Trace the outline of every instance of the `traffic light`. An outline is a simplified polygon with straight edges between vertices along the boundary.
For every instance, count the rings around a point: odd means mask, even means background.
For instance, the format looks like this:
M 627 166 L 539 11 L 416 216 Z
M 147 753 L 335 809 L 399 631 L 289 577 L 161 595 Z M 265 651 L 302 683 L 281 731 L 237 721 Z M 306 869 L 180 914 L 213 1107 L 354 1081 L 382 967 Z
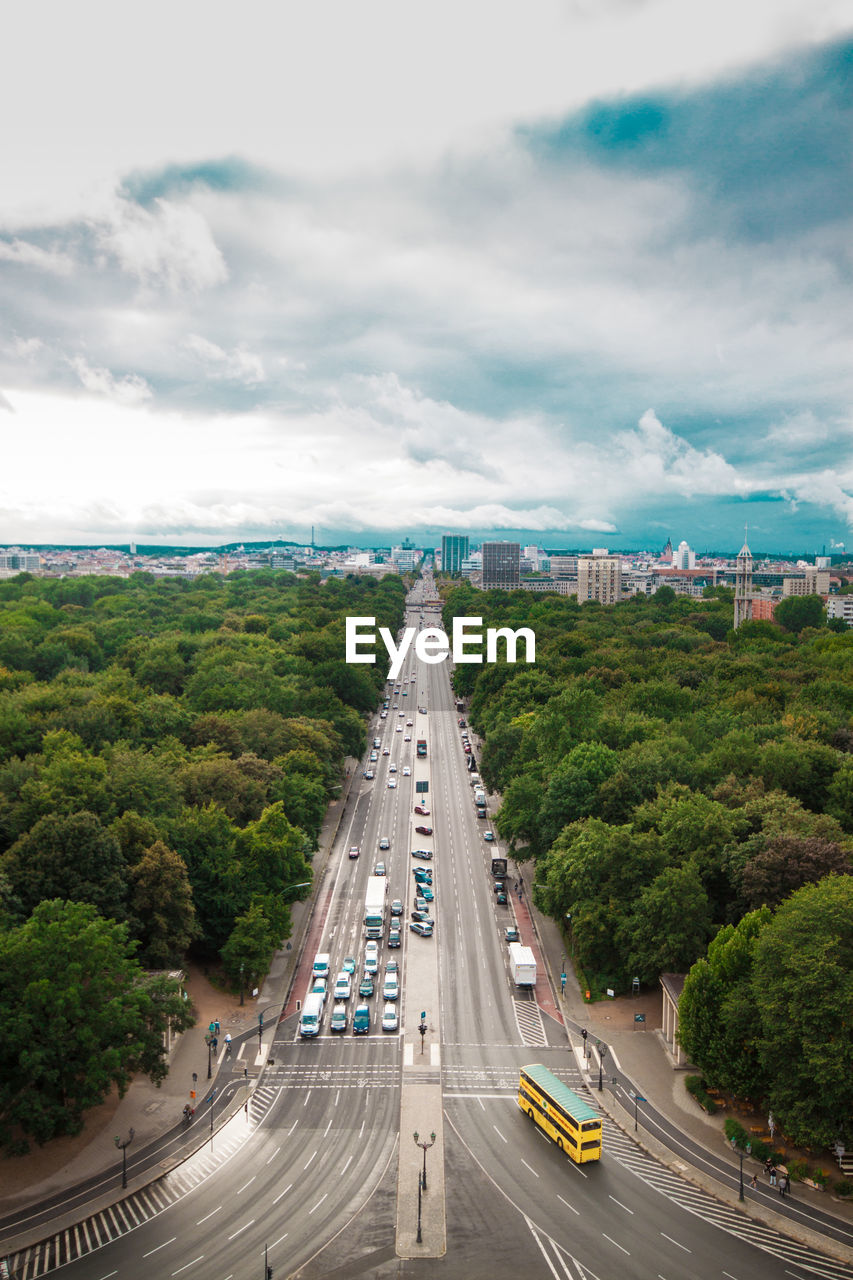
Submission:
M 273 1270 L 271 1266 L 267 1265 L 266 1270 L 266 1280 L 273 1280 Z

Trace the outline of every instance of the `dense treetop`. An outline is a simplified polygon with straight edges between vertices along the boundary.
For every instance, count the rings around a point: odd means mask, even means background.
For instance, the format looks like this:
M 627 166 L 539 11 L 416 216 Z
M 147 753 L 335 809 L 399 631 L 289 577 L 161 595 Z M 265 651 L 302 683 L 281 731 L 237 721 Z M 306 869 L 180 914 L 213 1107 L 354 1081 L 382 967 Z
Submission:
M 627 990 L 633 977 L 654 982 L 662 971 L 688 971 L 721 930 L 752 928 L 758 912 L 783 912 L 808 889 L 848 879 L 853 868 L 853 635 L 834 626 L 814 626 L 824 613 L 809 600 L 781 613 L 786 626 L 754 621 L 733 632 L 731 594 L 720 589 L 699 600 L 664 591 L 609 607 L 554 595 L 474 590 L 465 583 L 444 588 L 446 629 L 454 616 L 481 616 L 484 626 L 531 627 L 536 635 L 536 664 L 457 665 L 453 686 L 470 699 L 469 720 L 485 740 L 478 763 L 487 786 L 503 795 L 496 826 L 517 851 L 536 860 L 535 893 L 539 906 L 565 925 L 569 916 L 574 954 L 592 991 Z M 767 1083 L 757 1050 L 743 1060 L 745 1018 L 768 1063 L 782 1063 L 786 1049 L 770 1044 L 770 986 L 776 1011 L 785 1004 L 785 964 L 781 958 L 777 978 L 751 1005 L 735 988 L 716 991 L 717 1032 L 700 1043 L 723 1046 L 697 1061 L 714 1077 L 713 1063 L 730 1061 L 725 1083 L 761 1094 Z M 776 1091 L 779 1112 L 797 1132 L 825 1136 L 825 1124 L 801 1101 Z M 845 951 L 838 938 L 820 933 L 821 914 L 814 911 L 815 947 Z M 834 1009 L 849 1037 L 849 1005 Z M 808 1001 L 806 980 L 790 1000 Z M 835 983 L 827 1000 L 840 999 L 843 984 Z M 839 912 L 822 917 L 828 931 Z
M 405 587 L 400 578 L 328 580 L 268 571 L 165 581 L 140 572 L 129 578 L 36 579 L 25 573 L 0 584 L 0 932 L 20 969 L 41 963 L 48 937 L 64 937 L 70 955 L 80 938 L 97 936 L 124 955 L 122 982 L 80 1006 L 79 1037 L 105 1058 L 103 1069 L 79 1061 L 49 1107 L 22 1080 L 35 1079 L 36 1066 L 22 1059 L 23 1045 L 8 1042 L 0 1073 L 0 1141 L 30 1134 L 41 1140 L 62 1129 L 65 1107 L 72 1123 L 114 1083 L 124 1088 L 131 1069 L 161 1070 L 156 1051 L 141 1050 L 139 963 L 158 969 L 180 966 L 188 946 L 209 957 L 221 955 L 228 975 L 254 981 L 265 973 L 273 950 L 290 931 L 289 902 L 310 892 L 311 860 L 327 806 L 340 785 L 345 759 L 364 750 L 366 715 L 376 706 L 385 671 L 344 661 L 346 614 L 371 615 L 395 632 L 403 618 Z M 99 1019 L 126 1005 L 128 1044 L 101 1045 Z M 44 982 L 25 986 L 19 1020 L 22 1028 L 43 1014 Z M 161 1044 L 162 1019 L 174 1021 L 174 1008 L 164 996 L 151 1014 L 150 1044 Z M 65 977 L 61 967 L 52 974 L 59 990 Z M 53 1071 L 45 1045 L 43 1071 Z

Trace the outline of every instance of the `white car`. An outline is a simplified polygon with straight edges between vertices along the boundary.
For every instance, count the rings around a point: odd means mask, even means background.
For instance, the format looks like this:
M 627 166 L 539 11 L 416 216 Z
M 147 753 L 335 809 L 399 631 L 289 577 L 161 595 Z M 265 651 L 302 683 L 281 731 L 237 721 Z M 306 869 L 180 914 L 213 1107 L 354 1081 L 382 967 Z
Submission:
M 399 1019 L 396 1007 L 391 1002 L 385 1005 L 382 1018 L 382 1032 L 396 1032 L 399 1027 Z
M 343 971 L 338 974 L 334 987 L 333 996 L 335 1001 L 347 1000 L 350 998 L 352 989 L 350 976 L 347 972 Z
M 377 940 L 368 940 L 365 945 L 365 957 L 372 957 L 378 960 L 378 951 L 379 949 Z
M 395 778 L 391 777 L 388 781 L 387 785 L 390 790 L 396 788 L 397 783 Z
M 403 730 L 403 726 L 398 724 L 396 728 L 396 732 L 401 733 Z
M 364 972 L 367 975 L 375 975 L 378 971 L 379 963 L 378 956 L 374 954 L 375 955 L 365 955 Z
M 387 973 L 383 985 L 383 999 L 387 1001 L 396 1001 L 399 996 L 399 985 L 396 973 Z
M 411 742 L 411 735 L 407 733 L 404 737 L 404 742 Z
M 386 836 L 382 836 L 379 841 L 379 846 L 378 846 L 380 850 L 386 850 L 390 849 L 390 839 Z
M 403 776 L 411 776 L 411 771 L 410 767 L 406 765 L 402 769 Z
M 397 765 L 394 761 L 389 764 L 389 773 L 393 773 L 397 771 Z
M 407 726 L 412 727 L 413 725 L 413 720 L 408 718 L 406 722 Z

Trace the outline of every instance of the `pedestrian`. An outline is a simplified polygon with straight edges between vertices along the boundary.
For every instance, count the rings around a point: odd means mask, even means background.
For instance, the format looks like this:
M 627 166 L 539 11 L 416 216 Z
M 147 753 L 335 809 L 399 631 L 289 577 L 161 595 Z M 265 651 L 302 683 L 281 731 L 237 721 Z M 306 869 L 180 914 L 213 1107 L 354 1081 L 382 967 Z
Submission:
M 788 1195 L 790 1192 L 790 1175 L 786 1172 L 784 1177 L 783 1190 L 783 1195 Z
M 757 1173 L 754 1173 L 751 1180 L 751 1184 L 750 1184 L 753 1189 L 757 1189 Z
M 215 1019 L 215 1034 L 218 1038 L 221 1028 L 219 1019 Z
M 775 1165 L 771 1164 L 771 1167 L 769 1172 L 770 1176 L 770 1186 L 777 1186 L 777 1169 Z
M 225 1051 L 227 1056 L 230 1056 L 231 1050 L 231 1034 L 226 1032 L 225 1041 Z
M 764 1170 L 767 1175 L 769 1175 L 771 1170 L 772 1164 L 772 1159 L 769 1157 L 767 1157 L 764 1163 Z

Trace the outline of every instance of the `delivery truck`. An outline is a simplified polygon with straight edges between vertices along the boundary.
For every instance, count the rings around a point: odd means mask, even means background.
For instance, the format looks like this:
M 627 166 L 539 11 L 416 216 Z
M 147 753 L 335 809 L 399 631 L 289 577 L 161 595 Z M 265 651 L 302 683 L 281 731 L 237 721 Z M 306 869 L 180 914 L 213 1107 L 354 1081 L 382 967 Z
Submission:
M 537 971 L 535 958 L 532 949 L 519 943 L 510 943 L 508 947 L 512 980 L 518 987 L 532 987 L 536 985 Z

